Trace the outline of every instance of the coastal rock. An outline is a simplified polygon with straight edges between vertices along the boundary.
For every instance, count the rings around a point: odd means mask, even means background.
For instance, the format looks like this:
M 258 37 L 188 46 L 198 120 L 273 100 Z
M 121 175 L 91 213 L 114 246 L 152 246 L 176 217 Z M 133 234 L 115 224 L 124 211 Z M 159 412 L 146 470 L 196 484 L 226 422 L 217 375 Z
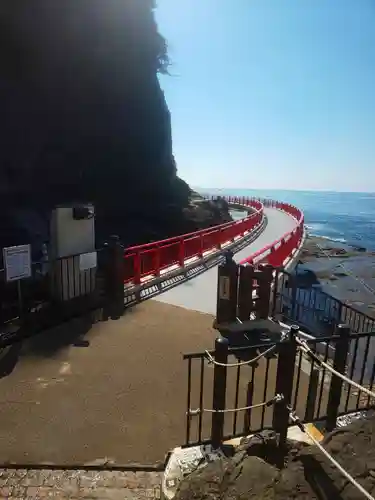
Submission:
M 364 247 L 359 246 L 355 246 L 353 247 L 354 249 L 355 250 L 362 253 L 362 252 L 366 252 L 368 250 Z
M 229 212 L 229 207 L 227 202 L 223 199 L 212 200 L 194 199 L 190 202 L 189 207 L 184 209 L 184 215 L 186 219 L 191 226 L 191 231 L 198 230 L 207 227 L 209 227 L 229 222 L 233 220 Z
M 252 499 L 283 500 L 297 499 L 302 500 L 357 500 L 362 497 L 358 491 L 326 457 L 314 446 L 290 443 L 290 449 L 285 461 L 285 467 L 281 470 L 259 456 L 249 456 L 246 449 L 255 451 L 257 446 L 263 456 L 267 445 L 274 450 L 274 438 L 268 434 L 260 433 L 251 445 L 252 438 L 244 440 L 232 458 L 219 459 L 196 471 L 182 481 L 176 496 L 176 500 L 248 500 Z M 352 476 L 371 494 L 375 494 L 375 450 L 373 446 L 373 437 L 375 433 L 375 417 L 372 415 L 356 421 L 327 435 L 322 443 L 325 448 L 344 468 Z M 246 442 L 249 446 L 244 448 Z
M 333 246 L 327 239 L 309 235 L 304 244 L 297 267 L 298 273 L 298 288 L 304 288 L 315 287 L 315 293 L 322 291 L 325 296 L 327 294 L 338 300 L 347 306 L 351 306 L 356 310 L 375 319 L 375 314 L 373 306 L 373 300 L 375 285 L 375 252 L 367 251 L 365 247 L 345 244 L 339 245 L 336 241 Z M 344 315 L 342 321 L 346 323 L 348 315 Z M 322 305 L 325 299 L 321 294 Z M 357 327 L 353 324 L 348 326 Z M 309 275 L 309 280 L 305 279 Z
M 263 495 L 269 490 L 277 476 L 278 472 L 276 468 L 268 464 L 260 458 L 255 456 L 248 456 L 243 453 L 237 453 L 233 459 L 221 459 L 210 463 L 205 467 L 194 472 L 181 483 L 175 498 L 177 500 L 220 500 L 250 499 L 263 498 L 267 498 Z

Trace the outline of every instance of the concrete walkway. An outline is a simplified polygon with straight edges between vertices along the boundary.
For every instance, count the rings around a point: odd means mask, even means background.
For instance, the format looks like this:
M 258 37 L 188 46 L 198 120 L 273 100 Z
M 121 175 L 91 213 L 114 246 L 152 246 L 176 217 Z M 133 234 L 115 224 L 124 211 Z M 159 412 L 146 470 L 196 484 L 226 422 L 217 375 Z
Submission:
M 217 267 L 213 267 L 205 272 L 190 280 L 183 282 L 179 285 L 157 296 L 154 300 L 196 311 L 212 314 L 216 314 Z M 238 262 L 273 242 L 295 227 L 296 221 L 290 216 L 278 210 L 271 208 L 265 208 L 265 213 L 268 219 L 268 223 L 266 228 L 259 236 L 256 240 L 240 251 L 235 256 L 235 260 Z

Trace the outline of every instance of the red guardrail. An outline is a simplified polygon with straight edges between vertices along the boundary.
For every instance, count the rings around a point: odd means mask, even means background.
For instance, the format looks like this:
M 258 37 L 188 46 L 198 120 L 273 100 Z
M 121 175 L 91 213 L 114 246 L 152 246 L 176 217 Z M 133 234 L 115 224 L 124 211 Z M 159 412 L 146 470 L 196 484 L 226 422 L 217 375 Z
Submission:
M 227 243 L 257 228 L 263 219 L 263 205 L 258 199 L 243 197 L 226 197 L 227 202 L 254 208 L 255 212 L 240 220 L 227 223 L 195 232 L 155 242 L 126 249 L 124 253 L 124 283 L 131 282 L 135 285 L 140 284 L 142 278 L 149 275 L 160 276 L 161 271 L 174 265 L 184 267 L 188 259 L 195 257 L 202 258 L 204 253 L 210 250 L 221 249 L 223 244 Z
M 286 203 L 278 202 L 271 200 L 262 200 L 263 205 L 267 207 L 272 207 L 283 211 L 296 219 L 296 225 L 294 229 L 286 233 L 279 239 L 241 261 L 240 264 L 244 264 L 257 265 L 261 263 L 264 264 L 269 264 L 275 267 L 284 265 L 286 260 L 292 253 L 292 252 L 300 247 L 304 233 L 304 213 L 296 207 Z

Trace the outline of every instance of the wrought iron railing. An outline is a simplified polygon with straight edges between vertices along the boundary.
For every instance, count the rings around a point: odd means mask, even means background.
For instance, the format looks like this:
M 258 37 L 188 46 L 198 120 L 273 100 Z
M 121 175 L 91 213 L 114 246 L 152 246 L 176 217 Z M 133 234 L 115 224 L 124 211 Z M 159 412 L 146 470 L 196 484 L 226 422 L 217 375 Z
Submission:
M 79 254 L 31 263 L 31 277 L 15 282 L 7 282 L 4 269 L 0 269 L 0 348 L 12 344 L 20 339 L 36 334 L 46 329 L 54 327 L 77 316 L 81 316 L 92 310 L 96 309 L 116 300 L 116 288 L 120 285 L 121 298 L 117 302 L 124 306 L 124 297 L 123 283 L 115 278 L 119 274 L 115 265 L 122 262 L 123 248 L 116 242 L 112 243 L 96 251 L 97 260 L 96 265 L 87 267 L 83 261 L 89 254 Z
M 375 318 L 357 309 L 352 305 L 345 303 L 323 291 L 319 285 L 315 286 L 310 286 L 304 282 L 304 278 L 298 275 L 280 269 L 275 272 L 272 298 L 270 310 L 270 315 L 275 318 L 283 317 L 286 321 L 296 323 L 307 332 L 320 336 L 332 333 L 338 324 L 347 324 L 353 333 L 375 331 Z
M 288 418 L 283 418 L 277 403 L 273 404 L 272 400 L 276 394 L 283 394 L 301 417 L 301 422 L 320 422 L 330 431 L 336 424 L 336 420 L 339 416 L 374 408 L 375 401 L 330 374 L 328 370 L 306 357 L 290 337 L 287 341 L 260 343 L 244 347 L 231 347 L 228 342 L 216 342 L 215 350 L 183 355 L 187 365 L 187 396 L 185 445 L 194 445 L 207 442 L 219 442 L 276 427 L 282 432 L 284 427 L 285 434 L 290 423 Z M 374 386 L 375 374 L 375 340 L 371 332 L 361 333 L 350 333 L 349 328 L 343 328 L 334 335 L 306 341 L 322 361 L 330 363 L 332 367 L 371 390 Z M 274 347 L 275 351 L 261 358 L 256 364 L 248 365 L 242 363 L 259 355 L 259 351 L 269 351 L 270 347 Z M 357 358 L 361 341 L 363 346 L 362 359 Z M 221 363 L 213 365 L 211 358 Z M 333 350 L 334 354 L 332 361 L 329 354 Z M 317 345 L 324 346 L 317 351 Z
M 210 440 L 217 443 L 221 440 L 277 427 L 285 434 L 290 420 L 277 406 L 272 407 L 265 404 L 278 393 L 282 393 L 305 422 L 325 421 L 328 429 L 333 428 L 339 415 L 371 408 L 375 401 L 346 384 L 339 383 L 320 362 L 329 363 L 338 371 L 347 375 L 349 379 L 372 390 L 375 376 L 375 319 L 325 293 L 318 287 L 312 287 L 297 276 L 282 269 L 269 266 L 255 267 L 239 265 L 229 259 L 218 268 L 217 312 L 215 326 L 229 342 L 223 351 L 222 344 L 217 343 L 214 352 L 203 352 L 183 356 L 188 364 L 188 386 L 186 436 L 186 444 L 197 443 Z M 304 339 L 318 356 L 317 360 L 307 358 L 293 341 L 281 342 L 282 336 L 291 329 L 288 325 L 296 325 L 298 337 Z M 260 357 L 256 364 L 235 363 L 244 359 L 248 361 L 256 356 L 256 351 L 272 350 L 272 356 Z M 268 340 L 264 344 L 258 331 L 268 332 Z M 242 348 L 236 345 L 242 341 Z

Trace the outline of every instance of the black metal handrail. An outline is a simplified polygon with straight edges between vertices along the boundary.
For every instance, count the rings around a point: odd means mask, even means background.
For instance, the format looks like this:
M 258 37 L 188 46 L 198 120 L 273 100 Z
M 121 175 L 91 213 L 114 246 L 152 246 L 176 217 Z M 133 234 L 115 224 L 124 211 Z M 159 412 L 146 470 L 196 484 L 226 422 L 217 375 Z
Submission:
M 286 415 L 276 407 L 266 406 L 244 409 L 265 402 L 280 392 L 288 395 L 289 401 L 302 417 L 302 422 L 322 422 L 327 429 L 333 429 L 339 416 L 374 408 L 375 401 L 367 396 L 363 397 L 347 383 L 338 383 L 336 378 L 315 362 L 307 359 L 291 339 L 286 341 L 270 342 L 239 347 L 221 346 L 219 354 L 216 350 L 184 354 L 183 358 L 188 364 L 186 427 L 185 445 L 194 445 L 234 438 L 277 427 L 277 431 L 286 434 L 290 422 Z M 302 337 L 322 361 L 331 363 L 332 367 L 373 391 L 375 379 L 375 349 L 374 332 L 352 332 L 347 328 L 336 330 L 335 334 L 313 339 Z M 244 366 L 242 361 L 254 359 L 258 348 L 266 349 L 275 345 L 276 356 L 263 358 L 255 365 Z M 237 411 L 225 413 L 227 408 L 241 408 Z M 218 366 L 210 361 L 210 357 L 221 362 Z M 220 413 L 210 413 L 213 409 L 225 410 Z

